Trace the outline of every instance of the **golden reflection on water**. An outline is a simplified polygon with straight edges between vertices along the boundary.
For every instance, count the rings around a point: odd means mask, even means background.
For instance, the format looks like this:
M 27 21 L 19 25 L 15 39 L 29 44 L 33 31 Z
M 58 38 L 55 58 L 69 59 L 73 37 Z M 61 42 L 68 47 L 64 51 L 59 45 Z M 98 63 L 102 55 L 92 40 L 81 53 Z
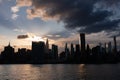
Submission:
M 85 64 L 80 64 L 79 67 L 80 71 L 79 69 L 80 73 L 80 75 L 81 79 L 79 80 L 86 80 L 86 71 Z
M 25 65 L 0 65 L 0 80 L 120 80 L 119 74 L 120 70 L 120 64 L 110 64 L 94 65 L 77 64 L 52 64 L 36 65 L 31 65 L 27 64 L 29 65 L 23 64 Z M 100 74 L 101 73 L 103 74 Z
M 0 78 L 3 80 L 86 80 L 86 74 L 85 70 L 86 72 L 85 65 L 83 64 L 79 65 L 65 64 L 67 65 L 62 64 L 54 65 L 50 64 L 52 65 L 31 65 L 27 64 L 29 65 L 8 65 L 0 66 Z

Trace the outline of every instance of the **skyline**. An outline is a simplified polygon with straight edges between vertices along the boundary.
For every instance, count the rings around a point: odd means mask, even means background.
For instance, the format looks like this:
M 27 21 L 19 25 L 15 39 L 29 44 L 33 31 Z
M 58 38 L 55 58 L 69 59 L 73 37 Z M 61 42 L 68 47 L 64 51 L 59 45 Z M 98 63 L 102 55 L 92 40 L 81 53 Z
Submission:
M 89 44 L 86 44 L 85 33 L 80 33 L 79 38 L 80 36 L 80 44 L 71 44 L 71 47 L 69 48 L 67 43 L 66 43 L 63 51 L 59 53 L 58 50 L 59 45 L 52 44 L 52 48 L 49 48 L 49 41 L 47 38 L 46 42 L 40 41 L 32 41 L 32 48 L 33 49 L 29 50 L 25 48 L 19 48 L 17 52 L 16 53 L 14 47 L 11 46 L 10 43 L 6 46 L 4 47 L 4 51 L 1 52 L 0 57 L 0 64 L 61 64 L 61 63 L 65 64 L 69 63 L 70 64 L 85 64 L 85 63 L 89 64 L 93 63 L 93 64 L 110 63 L 116 63 L 120 62 L 120 51 L 117 50 L 117 46 L 116 37 L 115 35 L 113 39 L 114 46 L 111 45 L 111 42 L 107 43 L 109 44 L 105 43 L 103 46 L 101 43 L 98 45 L 92 48 L 89 47 Z
M 58 50 L 58 52 L 59 56 L 61 52 L 62 53 L 65 49 L 65 52 L 68 48 L 68 50 L 72 48 L 73 46 L 73 48 L 76 47 L 80 47 L 76 49 L 79 51 L 80 49 L 81 53 L 85 53 L 85 52 L 89 46 L 89 49 L 92 49 L 98 46 L 105 48 L 108 53 L 110 52 L 108 51 L 113 51 L 114 52 L 115 50 L 115 53 L 120 51 L 120 48 L 117 46 L 120 46 L 116 43 L 118 43 L 116 39 L 118 38 L 115 36 L 114 35 L 113 40 L 109 40 L 109 42 L 104 42 L 106 43 L 100 42 L 96 44 L 98 45 L 91 47 L 90 43 L 89 45 L 86 39 L 86 34 L 84 33 L 79 33 L 79 37 L 78 42 L 80 43 L 77 43 L 67 42 L 63 45 L 62 50 L 59 45 L 54 44 L 49 44 L 49 40 L 47 37 L 46 41 L 42 40 L 36 40 L 31 42 L 31 44 L 36 43 L 34 44 L 39 45 L 39 42 L 41 42 L 45 44 L 46 45 L 45 49 L 46 47 L 45 52 L 49 52 L 49 48 L 51 50 L 53 47 L 54 46 L 52 45 L 57 46 Z M 32 51 L 32 49 L 33 45 L 30 45 L 31 49 L 23 47 L 19 47 L 17 48 L 14 46 L 10 46 L 13 47 L 15 50 L 15 52 L 18 52 L 20 48 L 21 49 L 25 49 L 29 51 L 29 50 Z M 4 51 L 6 46 L 4 46 L 2 51 L 0 52 L 3 52 Z M 12 44 L 9 42 L 8 45 L 9 46 Z
M 65 47 L 63 46 L 66 42 L 71 43 L 79 43 L 78 38 L 78 33 L 80 32 L 84 32 L 87 34 L 86 37 L 87 42 L 93 47 L 97 45 L 98 45 L 99 42 L 103 42 L 103 43 L 107 42 L 112 41 L 113 36 L 117 36 L 117 43 L 120 50 L 120 35 L 119 31 L 120 29 L 119 22 L 120 17 L 119 6 L 120 1 L 118 0 L 110 1 L 112 0 L 106 0 L 108 1 L 102 0 L 95 0 L 97 1 L 91 0 L 92 1 L 86 0 L 78 0 L 74 1 L 70 0 L 71 1 L 63 0 L 59 1 L 53 0 L 50 2 L 47 0 L 46 1 L 42 0 L 15 0 L 0 0 L 0 49 L 0 53 L 1 51 L 3 46 L 5 46 L 10 42 L 12 43 L 11 44 L 17 48 L 27 47 L 30 48 L 31 44 L 32 41 L 37 40 L 44 40 L 48 37 L 50 44 L 54 44 L 59 45 L 63 48 Z M 60 8 L 64 7 L 64 11 L 60 11 L 63 10 Z M 66 6 L 65 5 L 66 3 L 70 4 Z M 84 3 L 83 4 L 85 5 L 78 5 L 80 4 Z M 54 9 L 55 5 L 57 7 Z M 48 13 L 44 13 L 48 11 Z M 81 12 L 82 10 L 83 14 Z M 87 5 L 88 7 L 85 6 Z M 92 11 L 94 10 L 95 12 Z M 32 13 L 33 10 L 33 15 Z

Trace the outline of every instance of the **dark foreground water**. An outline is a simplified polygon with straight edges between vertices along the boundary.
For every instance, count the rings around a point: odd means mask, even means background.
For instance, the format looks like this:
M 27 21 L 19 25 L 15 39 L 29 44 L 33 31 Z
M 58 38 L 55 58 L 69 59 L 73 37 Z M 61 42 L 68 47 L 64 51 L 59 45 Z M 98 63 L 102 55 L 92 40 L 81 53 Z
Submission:
M 0 65 L 0 80 L 120 80 L 120 64 L 109 64 L 93 65 L 89 65 L 79 64 L 81 65 L 76 64 L 72 65 L 74 64 L 48 64 L 46 65 Z

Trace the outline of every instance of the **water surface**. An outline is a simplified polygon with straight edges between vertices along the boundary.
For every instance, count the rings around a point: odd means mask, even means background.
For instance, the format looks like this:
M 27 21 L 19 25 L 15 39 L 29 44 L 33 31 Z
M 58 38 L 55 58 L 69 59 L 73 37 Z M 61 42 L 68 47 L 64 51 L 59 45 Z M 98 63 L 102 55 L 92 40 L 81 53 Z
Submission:
M 120 64 L 109 64 L 93 65 L 77 64 L 54 64 L 38 65 L 34 65 L 26 64 L 28 65 L 24 64 L 26 65 L 0 65 L 0 80 L 120 80 Z

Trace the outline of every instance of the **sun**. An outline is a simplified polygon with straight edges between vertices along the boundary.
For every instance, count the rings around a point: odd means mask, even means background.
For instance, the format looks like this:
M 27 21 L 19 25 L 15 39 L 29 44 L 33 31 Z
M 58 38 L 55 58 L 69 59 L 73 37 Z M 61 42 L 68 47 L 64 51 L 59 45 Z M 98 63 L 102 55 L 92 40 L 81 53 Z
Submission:
M 38 41 L 36 42 L 40 41 L 44 41 L 45 40 L 41 37 L 35 36 L 33 36 L 29 39 L 32 41 Z
M 27 33 L 28 37 L 29 36 L 28 40 L 31 41 L 37 41 L 35 42 L 43 41 L 44 42 L 45 41 L 44 38 L 40 37 L 42 36 L 37 36 L 36 34 L 32 33 Z

